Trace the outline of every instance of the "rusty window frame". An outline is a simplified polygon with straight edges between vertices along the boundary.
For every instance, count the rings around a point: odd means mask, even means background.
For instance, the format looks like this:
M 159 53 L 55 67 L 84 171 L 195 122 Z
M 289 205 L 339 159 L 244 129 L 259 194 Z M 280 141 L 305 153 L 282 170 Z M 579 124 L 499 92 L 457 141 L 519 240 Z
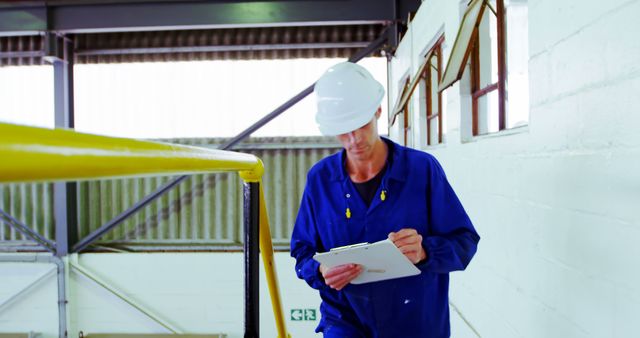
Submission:
M 410 131 L 411 127 L 409 122 L 410 120 L 409 101 L 408 99 L 404 102 L 402 110 L 403 118 L 403 132 L 404 136 L 403 138 L 404 142 L 404 146 L 408 146 L 408 135 Z M 410 87 L 410 79 L 411 78 L 407 77 L 403 91 L 408 92 Z M 411 96 L 410 92 L 407 97 Z
M 462 77 L 468 59 L 471 52 L 471 48 L 473 44 L 474 32 L 476 32 L 486 6 L 486 0 L 471 0 L 468 5 L 459 27 L 455 41 L 448 59 L 447 64 L 439 88 L 440 92 L 452 85 Z
M 480 43 L 479 30 L 477 26 L 474 31 L 474 42 L 471 51 L 471 77 L 472 113 L 472 130 L 473 136 L 480 135 L 479 117 L 479 103 L 480 99 L 487 96 L 494 91 L 498 91 L 498 131 L 506 129 L 506 109 L 505 105 L 506 63 L 504 12 L 504 0 L 496 0 L 496 10 L 492 8 L 488 0 L 485 0 L 492 13 L 496 18 L 496 37 L 497 41 L 496 45 L 497 51 L 497 81 L 481 88 L 480 67 Z
M 420 75 L 422 81 L 424 81 L 426 107 L 425 111 L 426 119 L 426 134 L 427 146 L 432 145 L 431 124 L 435 119 L 438 123 L 437 136 L 437 144 L 443 143 L 442 100 L 442 91 L 439 90 L 438 85 L 443 77 L 442 66 L 442 45 L 444 41 L 444 35 L 442 35 L 432 47 L 425 57 L 425 62 L 426 66 Z M 434 95 L 437 96 L 438 103 L 437 112 L 435 115 L 433 112 L 433 99 Z M 433 87 L 433 80 L 434 72 L 436 77 L 436 85 Z M 436 58 L 436 65 L 434 68 L 433 59 Z
M 471 0 L 462 21 L 440 86 L 440 91 L 446 89 L 461 78 L 468 59 L 470 58 L 472 109 L 472 130 L 473 136 L 479 135 L 479 100 L 485 96 L 497 90 L 498 94 L 498 131 L 506 129 L 506 109 L 505 105 L 506 79 L 505 19 L 505 11 L 504 0 L 496 0 L 496 9 L 492 7 L 489 0 Z M 481 88 L 480 80 L 480 68 L 479 27 L 487 7 L 496 18 L 497 81 Z
M 410 77 L 408 74 L 404 79 L 404 85 L 400 93 L 399 98 L 396 104 L 392 114 L 390 117 L 391 120 L 389 124 L 390 127 L 394 125 L 399 114 L 403 114 L 403 145 L 407 146 L 408 136 L 407 134 L 410 127 L 408 122 L 409 118 L 409 100 L 411 84 Z

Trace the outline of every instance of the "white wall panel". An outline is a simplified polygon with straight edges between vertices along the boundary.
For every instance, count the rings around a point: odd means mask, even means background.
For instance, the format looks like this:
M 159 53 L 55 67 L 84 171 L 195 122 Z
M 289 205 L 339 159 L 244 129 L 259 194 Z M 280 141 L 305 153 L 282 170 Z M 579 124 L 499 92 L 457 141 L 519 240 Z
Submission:
M 567 1 L 533 0 L 529 3 L 529 70 L 530 118 L 528 126 L 481 137 L 465 137 L 470 107 L 465 80 L 447 90 L 447 136 L 445 146 L 425 148 L 438 158 L 482 237 L 477 255 L 467 271 L 452 274 L 451 300 L 461 313 L 452 313 L 453 337 L 484 337 L 552 337 L 629 337 L 638 334 L 632 324 L 640 311 L 640 274 L 638 270 L 640 253 L 634 239 L 640 235 L 640 218 L 635 210 L 640 204 L 640 136 L 638 132 L 640 75 L 637 61 L 640 57 L 640 44 L 634 32 L 640 31 L 640 24 L 635 17 L 640 13 L 640 1 Z M 434 1 L 424 1 L 411 26 L 411 40 L 404 39 L 392 63 L 390 80 L 402 76 L 408 63 L 415 68 L 420 59 L 419 51 L 443 24 L 446 36 L 445 55 L 450 52 L 461 12 L 455 2 Z

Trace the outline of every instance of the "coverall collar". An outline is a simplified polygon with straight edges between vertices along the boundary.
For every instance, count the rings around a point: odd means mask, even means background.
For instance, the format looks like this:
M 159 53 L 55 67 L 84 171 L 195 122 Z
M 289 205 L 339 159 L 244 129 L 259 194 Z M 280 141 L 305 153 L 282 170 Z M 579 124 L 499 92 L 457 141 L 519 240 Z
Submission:
M 388 145 L 388 149 L 391 153 L 392 159 L 388 164 L 387 171 L 388 178 L 397 180 L 398 181 L 405 181 L 407 176 L 406 173 L 406 163 L 400 159 L 405 149 L 398 144 L 384 137 L 380 138 Z M 342 163 L 343 160 L 346 156 L 346 150 L 343 148 L 339 155 L 332 158 L 333 164 L 332 168 L 341 168 L 341 170 L 335 170 L 331 172 L 330 181 L 343 181 L 349 178 Z

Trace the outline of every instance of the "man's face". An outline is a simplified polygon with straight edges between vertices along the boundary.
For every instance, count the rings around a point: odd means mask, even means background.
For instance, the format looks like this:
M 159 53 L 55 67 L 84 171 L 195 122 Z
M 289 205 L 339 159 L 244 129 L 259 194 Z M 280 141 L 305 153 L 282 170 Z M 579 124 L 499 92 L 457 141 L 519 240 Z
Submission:
M 347 157 L 354 160 L 365 160 L 370 159 L 373 153 L 373 148 L 379 137 L 377 129 L 377 119 L 380 115 L 380 111 L 378 111 L 369 123 L 351 132 L 338 135 L 337 138 L 347 152 Z

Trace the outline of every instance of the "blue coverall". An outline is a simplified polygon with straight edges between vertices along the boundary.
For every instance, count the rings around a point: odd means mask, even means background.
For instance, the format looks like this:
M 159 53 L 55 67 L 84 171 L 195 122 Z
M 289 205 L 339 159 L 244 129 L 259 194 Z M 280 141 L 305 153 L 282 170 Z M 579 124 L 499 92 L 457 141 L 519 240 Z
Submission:
M 390 159 L 376 196 L 368 208 L 359 195 L 344 167 L 345 150 L 320 161 L 310 170 L 291 240 L 291 254 L 296 260 L 296 274 L 312 287 L 319 290 L 322 301 L 320 308 L 321 320 L 315 332 L 342 332 L 345 337 L 400 338 L 450 338 L 448 296 L 449 272 L 466 268 L 475 253 L 480 238 L 446 178 L 442 168 L 432 155 L 402 146 L 382 138 L 389 145 Z M 325 252 L 331 248 L 364 242 L 374 242 L 388 238 L 389 233 L 403 228 L 415 228 L 423 237 L 423 243 L 428 259 L 415 265 L 422 271 L 420 275 L 358 285 L 349 284 L 339 292 L 328 287 L 318 269 L 320 264 L 311 257 L 317 252 Z M 347 207 L 350 211 L 350 218 L 346 214 Z

